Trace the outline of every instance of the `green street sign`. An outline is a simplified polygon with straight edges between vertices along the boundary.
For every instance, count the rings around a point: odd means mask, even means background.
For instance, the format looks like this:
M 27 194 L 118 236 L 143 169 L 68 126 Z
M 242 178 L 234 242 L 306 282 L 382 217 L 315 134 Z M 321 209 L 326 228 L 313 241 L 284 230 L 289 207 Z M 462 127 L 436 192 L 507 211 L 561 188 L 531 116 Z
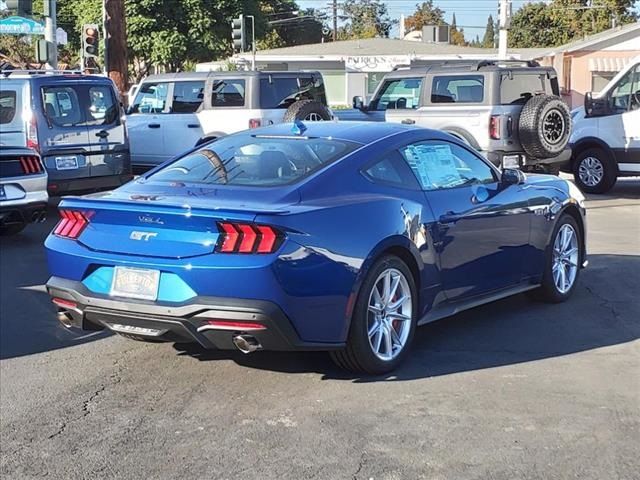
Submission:
M 12 16 L 0 20 L 0 34 L 23 35 L 23 34 L 32 35 L 44 35 L 44 25 L 36 21 L 27 18 L 16 16 Z

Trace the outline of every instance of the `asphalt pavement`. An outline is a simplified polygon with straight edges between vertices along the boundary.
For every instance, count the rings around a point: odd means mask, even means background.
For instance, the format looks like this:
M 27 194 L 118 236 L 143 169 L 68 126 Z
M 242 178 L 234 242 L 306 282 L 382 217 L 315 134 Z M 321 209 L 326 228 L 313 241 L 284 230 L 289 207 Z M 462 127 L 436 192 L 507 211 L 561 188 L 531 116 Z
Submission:
M 33 226 L 17 237 L 0 239 L 0 476 L 4 479 L 236 479 L 542 479 L 638 480 L 640 466 L 640 179 L 623 179 L 609 195 L 590 198 L 588 215 L 590 267 L 582 272 L 574 298 L 561 305 L 536 304 L 522 294 L 419 328 L 411 358 L 394 375 L 361 378 L 340 372 L 323 353 L 219 353 L 182 345 L 140 343 L 102 332 L 77 335 L 58 325 L 43 286 L 48 277 L 42 242 L 56 220 Z

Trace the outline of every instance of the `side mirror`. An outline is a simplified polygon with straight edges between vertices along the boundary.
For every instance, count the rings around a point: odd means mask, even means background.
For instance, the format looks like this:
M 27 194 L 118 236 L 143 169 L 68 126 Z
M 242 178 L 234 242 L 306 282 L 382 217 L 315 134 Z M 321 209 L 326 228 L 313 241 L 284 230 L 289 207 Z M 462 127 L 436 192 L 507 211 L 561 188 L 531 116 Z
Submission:
M 518 169 L 507 168 L 502 170 L 501 179 L 501 183 L 508 185 L 516 185 L 525 183 L 526 179 L 525 173 Z
M 589 117 L 603 116 L 608 114 L 610 109 L 609 106 L 609 100 L 607 96 L 600 98 L 593 98 L 592 92 L 586 92 L 584 103 L 585 115 Z
M 365 109 L 364 101 L 362 97 L 360 96 L 354 96 L 353 99 L 353 107 L 354 109 L 363 110 Z

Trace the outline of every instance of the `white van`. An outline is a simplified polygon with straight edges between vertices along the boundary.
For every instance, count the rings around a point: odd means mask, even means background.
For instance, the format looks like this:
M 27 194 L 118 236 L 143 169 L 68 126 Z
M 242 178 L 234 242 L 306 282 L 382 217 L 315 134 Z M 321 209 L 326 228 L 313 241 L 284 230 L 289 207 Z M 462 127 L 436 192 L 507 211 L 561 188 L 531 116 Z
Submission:
M 570 141 L 573 152 L 571 167 L 577 185 L 584 191 L 590 193 L 604 193 L 611 189 L 619 176 L 640 176 L 640 56 L 633 59 L 625 69 L 617 74 L 598 96 L 587 93 L 584 106 L 572 112 L 574 128 Z

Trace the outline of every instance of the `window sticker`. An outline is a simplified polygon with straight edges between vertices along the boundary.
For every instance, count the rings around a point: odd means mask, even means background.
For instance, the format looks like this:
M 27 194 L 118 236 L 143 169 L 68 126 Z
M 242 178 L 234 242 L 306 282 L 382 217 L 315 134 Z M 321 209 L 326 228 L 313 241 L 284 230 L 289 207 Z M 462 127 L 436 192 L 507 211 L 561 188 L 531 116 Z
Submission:
M 406 158 L 411 167 L 417 175 L 424 188 L 445 188 L 454 186 L 460 184 L 462 178 L 456 166 L 454 156 L 449 145 L 440 144 L 434 145 L 410 145 L 405 151 Z

